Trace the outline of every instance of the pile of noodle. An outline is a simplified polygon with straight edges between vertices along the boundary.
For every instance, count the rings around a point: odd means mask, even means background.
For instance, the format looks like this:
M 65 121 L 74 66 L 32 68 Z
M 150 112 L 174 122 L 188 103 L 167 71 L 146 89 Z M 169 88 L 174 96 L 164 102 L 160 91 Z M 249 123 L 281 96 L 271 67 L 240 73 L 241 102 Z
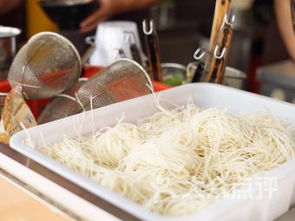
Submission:
M 295 147 L 294 135 L 291 128 L 272 117 L 269 113 L 243 116 L 235 116 L 224 110 L 214 108 L 208 109 L 200 109 L 190 101 L 186 106 L 168 110 L 161 108 L 159 112 L 150 117 L 144 119 L 137 124 L 119 122 L 113 127 L 103 128 L 90 137 L 72 137 L 64 136 L 63 142 L 40 146 L 39 150 L 65 165 L 85 175 L 100 184 L 147 208 L 151 211 L 168 216 L 181 216 L 195 213 L 208 206 L 218 199 L 225 193 L 229 193 L 247 178 L 268 171 L 293 158 Z

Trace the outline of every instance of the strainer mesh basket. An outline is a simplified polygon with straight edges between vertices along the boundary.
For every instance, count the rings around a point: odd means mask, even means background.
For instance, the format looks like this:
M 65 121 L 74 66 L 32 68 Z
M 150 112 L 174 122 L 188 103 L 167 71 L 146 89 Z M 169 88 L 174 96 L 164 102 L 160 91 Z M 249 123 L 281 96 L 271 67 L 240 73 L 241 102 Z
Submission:
M 126 100 L 140 96 L 148 94 L 152 91 L 150 91 L 151 84 L 147 74 L 143 68 L 140 65 L 133 61 L 128 59 L 120 59 L 104 69 L 84 83 L 82 87 L 78 90 L 77 94 L 77 98 L 83 106 L 85 110 L 88 110 L 108 105 L 109 104 Z
M 81 87 L 84 82 L 85 81 L 79 81 L 73 88 L 66 91 L 62 94 L 55 97 L 45 108 L 41 113 L 38 119 L 38 124 L 41 124 L 60 119 L 81 112 L 83 109 L 80 104 L 76 101 L 75 97 L 76 93 L 80 87 Z
M 96 74 L 87 81 L 85 82 L 79 82 L 72 90 L 68 90 L 65 94 L 60 95 L 53 100 L 44 110 L 41 114 L 38 123 L 44 123 L 55 120 L 81 112 L 84 110 L 90 110 L 105 106 L 113 103 L 122 101 L 151 93 L 151 83 L 146 72 L 144 70 L 139 64 L 127 59 L 121 59 Z
M 58 34 L 49 32 L 42 32 L 32 37 L 20 50 L 17 54 L 12 64 L 8 75 L 8 79 L 12 87 L 21 86 L 23 93 L 27 99 L 40 99 L 49 98 L 61 93 L 67 89 L 73 87 L 79 78 L 81 71 L 81 63 L 79 55 L 74 46 L 65 38 Z

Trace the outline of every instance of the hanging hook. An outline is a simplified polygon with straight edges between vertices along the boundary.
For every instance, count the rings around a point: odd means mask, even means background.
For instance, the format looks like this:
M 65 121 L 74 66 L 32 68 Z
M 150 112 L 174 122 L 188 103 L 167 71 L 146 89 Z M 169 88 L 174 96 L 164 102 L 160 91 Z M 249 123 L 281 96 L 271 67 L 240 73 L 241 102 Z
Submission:
M 217 44 L 214 50 L 214 57 L 217 59 L 222 59 L 224 57 L 226 50 L 226 48 L 224 47 L 220 55 L 217 54 L 219 50 L 219 46 Z
M 147 22 L 145 19 L 143 22 L 143 31 L 145 35 L 151 35 L 153 33 L 154 29 L 154 23 L 152 19 L 150 21 L 149 28 L 151 29 L 147 30 L 148 24 L 147 26 Z
M 95 46 L 95 36 L 88 36 L 85 38 L 85 42 L 87 45 L 94 46 Z
M 201 60 L 205 55 L 206 54 L 206 50 L 202 48 L 198 48 L 194 53 L 193 58 L 196 60 Z
M 235 20 L 235 14 L 228 15 L 230 14 L 226 13 L 224 17 L 224 24 L 226 24 L 232 28 L 234 24 Z

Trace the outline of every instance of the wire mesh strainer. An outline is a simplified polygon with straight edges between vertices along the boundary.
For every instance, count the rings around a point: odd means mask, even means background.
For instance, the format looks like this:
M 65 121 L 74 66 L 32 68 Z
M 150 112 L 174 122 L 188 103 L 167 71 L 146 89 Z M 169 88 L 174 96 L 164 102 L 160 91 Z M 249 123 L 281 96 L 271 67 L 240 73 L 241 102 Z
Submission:
M 83 109 L 79 103 L 77 102 L 75 97 L 76 93 L 83 84 L 83 83 L 89 79 L 85 78 L 80 78 L 79 81 L 73 88 L 66 91 L 62 94 L 56 96 L 45 108 L 41 113 L 38 119 L 38 124 L 41 124 L 59 119 L 81 112 Z
M 44 109 L 39 118 L 38 123 L 44 123 L 55 120 L 81 112 L 84 110 L 89 110 L 105 106 L 117 102 L 148 94 L 152 88 L 150 79 L 146 72 L 140 65 L 133 61 L 128 59 L 121 59 L 96 74 L 87 81 L 77 85 L 71 90 L 64 94 L 60 95 L 56 98 Z
M 150 93 L 152 88 L 152 84 L 148 75 L 144 69 L 137 63 L 132 60 L 128 59 L 119 59 L 111 65 L 102 70 L 99 74 L 97 74 L 84 83 L 82 87 L 77 91 L 77 99 L 79 103 L 80 103 L 84 110 L 88 110 L 108 105 L 109 104 L 126 100 L 140 96 L 145 95 Z
M 81 73 L 81 62 L 80 57 L 77 51 L 70 41 L 56 33 L 48 32 L 42 32 L 32 37 L 21 49 L 17 54 L 12 64 L 8 75 L 8 79 L 12 88 L 21 85 L 24 96 L 28 99 L 40 99 L 49 98 L 61 93 L 67 89 L 72 88 L 77 81 Z

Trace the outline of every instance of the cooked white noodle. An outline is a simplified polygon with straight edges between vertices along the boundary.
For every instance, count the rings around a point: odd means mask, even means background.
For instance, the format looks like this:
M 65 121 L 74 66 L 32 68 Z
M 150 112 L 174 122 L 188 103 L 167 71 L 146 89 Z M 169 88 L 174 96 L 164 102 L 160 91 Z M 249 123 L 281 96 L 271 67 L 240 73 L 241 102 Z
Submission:
M 120 122 L 114 127 L 103 128 L 91 137 L 70 137 L 64 136 L 62 142 L 40 147 L 41 151 L 71 168 L 84 174 L 99 183 L 146 207 L 153 212 L 169 216 L 180 216 L 194 213 L 209 205 L 226 193 L 230 192 L 247 178 L 274 168 L 294 157 L 295 141 L 290 129 L 274 118 L 269 113 L 244 116 L 235 116 L 223 110 L 214 108 L 203 110 L 190 102 L 184 107 L 180 107 L 169 111 L 161 108 L 159 112 L 150 117 L 145 119 L 137 125 L 128 123 Z

